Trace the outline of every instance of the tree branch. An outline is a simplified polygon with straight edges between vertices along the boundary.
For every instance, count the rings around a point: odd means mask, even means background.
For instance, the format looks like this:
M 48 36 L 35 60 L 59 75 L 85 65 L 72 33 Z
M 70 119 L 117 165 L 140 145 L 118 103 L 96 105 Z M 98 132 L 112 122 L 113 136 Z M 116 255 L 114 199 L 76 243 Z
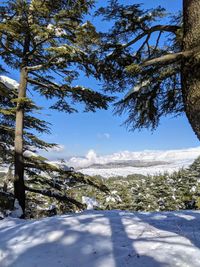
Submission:
M 58 54 L 57 56 L 54 56 L 47 61 L 46 63 L 37 65 L 35 66 L 31 66 L 27 67 L 28 72 L 29 71 L 33 71 L 40 70 L 43 68 L 48 67 L 48 65 L 52 63 L 56 64 L 57 63 L 52 61 L 55 59 L 57 60 L 59 58 Z
M 45 196 L 52 197 L 60 201 L 65 202 L 69 202 L 75 205 L 80 209 L 82 210 L 85 209 L 85 205 L 80 202 L 79 202 L 72 198 L 68 197 L 64 195 L 61 195 L 57 193 L 53 192 L 50 190 L 43 190 L 32 188 L 25 186 L 25 190 L 31 192 L 40 194 Z
M 152 27 L 147 30 L 146 30 L 135 38 L 126 44 L 122 45 L 122 49 L 126 48 L 134 44 L 147 35 L 149 35 L 154 32 L 159 31 L 164 32 L 162 31 L 169 32 L 176 34 L 176 31 L 180 29 L 180 27 L 179 26 L 171 25 L 157 25 Z
M 58 88 L 59 90 L 61 87 L 61 85 L 59 85 L 49 80 L 48 80 L 42 76 L 38 74 L 33 72 L 32 74 L 31 72 L 32 75 L 38 78 L 47 83 L 48 83 L 53 86 Z M 34 81 L 36 80 L 31 80 Z
M 148 43 L 150 36 L 150 34 L 148 34 L 145 40 L 141 46 L 137 51 L 136 56 L 137 58 L 137 55 L 141 52 L 145 45 L 149 46 L 148 45 Z
M 154 48 L 154 51 L 156 51 L 158 47 L 159 43 L 162 33 L 161 30 L 160 32 L 157 39 L 156 44 Z
M 0 39 L 0 44 L 1 46 L 5 51 L 14 55 L 15 54 L 14 50 L 13 50 L 9 48 L 5 45 L 4 45 L 2 41 Z
M 27 67 L 27 70 L 30 71 L 34 71 L 42 69 L 45 65 L 48 65 L 46 64 L 38 64 L 40 65 L 32 66 Z
M 45 88 L 49 88 L 49 87 L 58 89 L 61 87 L 55 84 L 50 83 L 52 84 L 45 84 L 43 83 L 29 78 L 28 81 L 29 83 L 37 85 Z
M 34 43 L 33 46 L 34 46 L 32 50 L 29 52 L 27 56 L 33 55 L 35 52 L 36 51 L 37 51 L 38 46 L 42 45 L 42 44 L 51 39 L 49 36 L 48 38 L 46 38 L 37 43 Z
M 187 51 L 183 51 L 178 53 L 168 54 L 165 55 L 160 57 L 148 60 L 143 62 L 140 66 L 142 67 L 146 67 L 148 66 L 160 64 L 160 65 L 165 64 L 170 64 L 182 59 L 184 57 L 189 57 L 195 54 L 195 52 L 194 50 L 191 50 Z

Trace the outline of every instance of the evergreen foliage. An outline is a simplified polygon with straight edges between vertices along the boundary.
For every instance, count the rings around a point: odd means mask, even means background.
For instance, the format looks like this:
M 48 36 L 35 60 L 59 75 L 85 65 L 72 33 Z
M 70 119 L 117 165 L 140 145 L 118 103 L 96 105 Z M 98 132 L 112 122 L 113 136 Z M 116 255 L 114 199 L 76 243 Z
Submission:
M 103 16 L 105 20 L 112 21 L 112 27 L 108 33 L 102 33 L 104 48 L 102 55 L 102 62 L 107 65 L 104 75 L 107 82 L 105 86 L 106 90 L 124 92 L 125 90 L 128 92 L 116 105 L 115 110 L 120 116 L 123 112 L 127 114 L 127 119 L 124 123 L 131 129 L 136 129 L 147 128 L 154 129 L 157 127 L 162 116 L 170 115 L 177 116 L 183 112 L 184 108 L 180 74 L 181 74 L 181 59 L 182 35 L 182 18 L 180 14 L 175 17 L 166 19 L 167 13 L 164 8 L 160 7 L 152 9 L 145 10 L 142 5 L 136 4 L 123 5 L 116 0 L 111 0 L 106 8 L 100 8 L 97 14 Z M 162 21 L 168 21 L 168 24 L 163 24 Z
M 198 158 L 190 167 L 171 174 L 166 173 L 162 175 L 149 176 L 137 175 L 130 175 L 126 177 L 119 177 L 104 179 L 105 185 L 109 188 L 110 192 L 105 194 L 96 191 L 92 188 L 83 189 L 79 192 L 80 196 L 84 194 L 97 200 L 101 209 L 118 209 L 136 211 L 164 211 L 186 209 L 200 209 L 200 158 Z M 102 177 L 96 177 L 96 179 L 102 180 Z
M 84 103 L 86 112 L 90 111 L 94 112 L 97 108 L 106 109 L 112 98 L 80 85 L 74 85 L 81 71 L 87 76 L 91 75 L 100 80 L 100 74 L 95 70 L 97 61 L 96 48 L 99 43 L 99 37 L 90 21 L 84 23 L 84 17 L 89 11 L 93 4 L 93 0 L 81 1 L 70 1 L 66 0 L 44 1 L 32 0 L 28 1 L 20 0 L 12 0 L 2 2 L 0 17 L 0 56 L 3 63 L 0 69 L 2 75 L 6 70 L 15 69 L 20 75 L 20 81 L 18 86 L 7 86 L 5 82 L 0 81 L 0 110 L 1 132 L 0 143 L 2 162 L 14 165 L 14 193 L 24 211 L 25 209 L 25 190 L 56 198 L 61 201 L 68 201 L 78 206 L 83 207 L 80 203 L 66 196 L 59 193 L 55 190 L 62 191 L 65 185 L 63 179 L 72 179 L 80 183 L 96 184 L 89 179 L 71 170 L 63 170 L 50 164 L 38 155 L 31 157 L 24 154 L 27 150 L 34 152 L 38 149 L 48 149 L 55 145 L 46 142 L 37 137 L 36 133 L 48 133 L 50 125 L 37 114 L 42 110 L 33 101 L 30 96 L 38 94 L 50 102 L 49 108 L 68 113 L 77 112 L 76 103 Z M 59 183 L 51 181 L 55 177 L 60 179 Z M 24 185 L 24 172 L 27 177 Z

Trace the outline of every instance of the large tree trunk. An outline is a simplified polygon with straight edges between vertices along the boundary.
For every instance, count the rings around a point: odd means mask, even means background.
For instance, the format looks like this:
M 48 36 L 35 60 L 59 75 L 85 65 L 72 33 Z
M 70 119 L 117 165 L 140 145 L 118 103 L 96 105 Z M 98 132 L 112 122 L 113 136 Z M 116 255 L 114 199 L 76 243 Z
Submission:
M 20 82 L 18 95 L 18 99 L 16 115 L 16 119 L 15 138 L 15 167 L 14 188 L 14 193 L 15 197 L 18 201 L 23 211 L 24 213 L 25 211 L 25 195 L 24 174 L 24 169 L 23 148 L 23 138 L 24 116 L 24 109 L 22 101 L 20 104 L 20 99 L 26 97 L 27 79 L 27 71 L 25 67 L 24 66 L 21 70 L 20 77 Z
M 196 135 L 200 140 L 200 55 L 196 55 L 189 59 L 183 60 L 182 65 L 182 86 L 183 98 L 185 107 L 185 111 L 189 121 Z M 183 0 L 183 51 L 189 50 L 196 49 L 200 47 L 200 0 Z

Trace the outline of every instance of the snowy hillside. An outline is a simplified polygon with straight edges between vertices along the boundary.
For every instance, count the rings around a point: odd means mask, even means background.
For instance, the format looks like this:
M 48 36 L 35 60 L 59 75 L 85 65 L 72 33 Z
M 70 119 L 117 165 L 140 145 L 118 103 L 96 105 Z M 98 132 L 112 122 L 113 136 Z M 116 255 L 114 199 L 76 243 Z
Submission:
M 114 177 L 120 176 L 125 177 L 132 174 L 151 175 L 155 175 L 160 173 L 164 173 L 168 172 L 169 173 L 173 173 L 174 171 L 178 171 L 179 169 L 188 167 L 191 163 L 192 165 L 193 160 L 186 160 L 184 161 L 179 161 L 172 163 L 147 167 L 133 167 L 113 168 L 109 168 L 111 169 L 103 168 L 99 169 L 93 168 L 89 168 L 78 170 L 81 172 L 85 174 L 93 176 L 94 175 L 99 175 L 105 178 Z
M 25 221 L 17 219 L 8 218 L 0 221 L 0 267 L 39 267 L 43 266 L 64 267 L 154 267 L 173 267 L 177 266 L 186 267 L 200 267 L 200 211 L 188 211 L 153 213 L 133 213 L 117 211 L 92 211 L 79 214 L 71 214 L 62 216 L 58 216 L 35 221 Z
M 78 171 L 92 176 L 99 175 L 106 178 L 120 176 L 126 177 L 128 175 L 134 174 L 151 175 L 168 172 L 168 173 L 172 173 L 182 168 L 186 168 L 193 163 L 196 158 L 200 156 L 200 147 L 193 148 L 174 150 L 147 150 L 138 152 L 124 151 L 107 155 L 102 156 L 98 156 L 94 150 L 90 150 L 85 157 L 73 157 L 63 163 L 56 161 L 48 161 L 48 163 L 63 169 L 67 170 L 71 169 L 71 167 Z M 9 167 L 5 165 L 0 167 L 0 172 L 6 172 Z M 35 153 L 28 151 L 25 152 L 26 157 L 30 155 L 38 156 Z M 48 153 L 46 156 L 48 157 Z
M 154 151 L 145 151 L 137 152 L 123 151 L 121 152 L 103 156 L 98 156 L 93 150 L 89 151 L 85 158 L 80 158 L 74 157 L 69 160 L 67 164 L 74 167 L 84 174 L 93 175 L 100 175 L 104 177 L 122 176 L 126 176 L 130 174 L 141 174 L 145 175 L 150 174 L 155 174 L 167 172 L 171 173 L 180 169 L 188 167 L 200 154 L 200 147 L 195 147 L 197 148 L 193 148 L 178 150 Z M 135 167 L 134 160 L 136 164 L 139 160 L 141 166 L 141 162 L 145 163 L 143 167 Z M 108 163 L 116 164 L 116 166 L 108 168 Z M 130 166 L 130 160 L 133 164 L 133 166 Z M 123 162 L 124 167 L 120 166 Z M 96 168 L 98 164 L 99 168 Z

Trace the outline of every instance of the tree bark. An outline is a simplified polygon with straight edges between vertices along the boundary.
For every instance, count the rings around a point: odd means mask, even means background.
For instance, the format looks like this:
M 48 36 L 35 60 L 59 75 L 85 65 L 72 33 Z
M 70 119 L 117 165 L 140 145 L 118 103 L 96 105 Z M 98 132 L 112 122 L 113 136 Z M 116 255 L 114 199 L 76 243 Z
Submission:
M 24 214 L 25 212 L 25 195 L 24 174 L 24 169 L 23 148 L 23 139 L 24 117 L 24 110 L 23 103 L 20 103 L 20 99 L 26 97 L 27 80 L 28 76 L 27 69 L 24 67 L 21 68 L 20 79 L 20 83 L 19 87 L 18 98 L 19 102 L 17 104 L 16 116 L 15 137 L 15 165 L 14 186 L 14 193 L 15 197 L 18 201 L 23 211 Z
M 183 102 L 184 100 L 185 111 L 189 121 L 193 129 L 199 140 L 200 140 L 200 53 L 196 53 L 193 57 L 183 59 L 182 64 L 181 78 L 182 86 Z M 200 0 L 183 0 L 183 44 L 182 51 L 193 50 L 198 50 L 200 46 Z

